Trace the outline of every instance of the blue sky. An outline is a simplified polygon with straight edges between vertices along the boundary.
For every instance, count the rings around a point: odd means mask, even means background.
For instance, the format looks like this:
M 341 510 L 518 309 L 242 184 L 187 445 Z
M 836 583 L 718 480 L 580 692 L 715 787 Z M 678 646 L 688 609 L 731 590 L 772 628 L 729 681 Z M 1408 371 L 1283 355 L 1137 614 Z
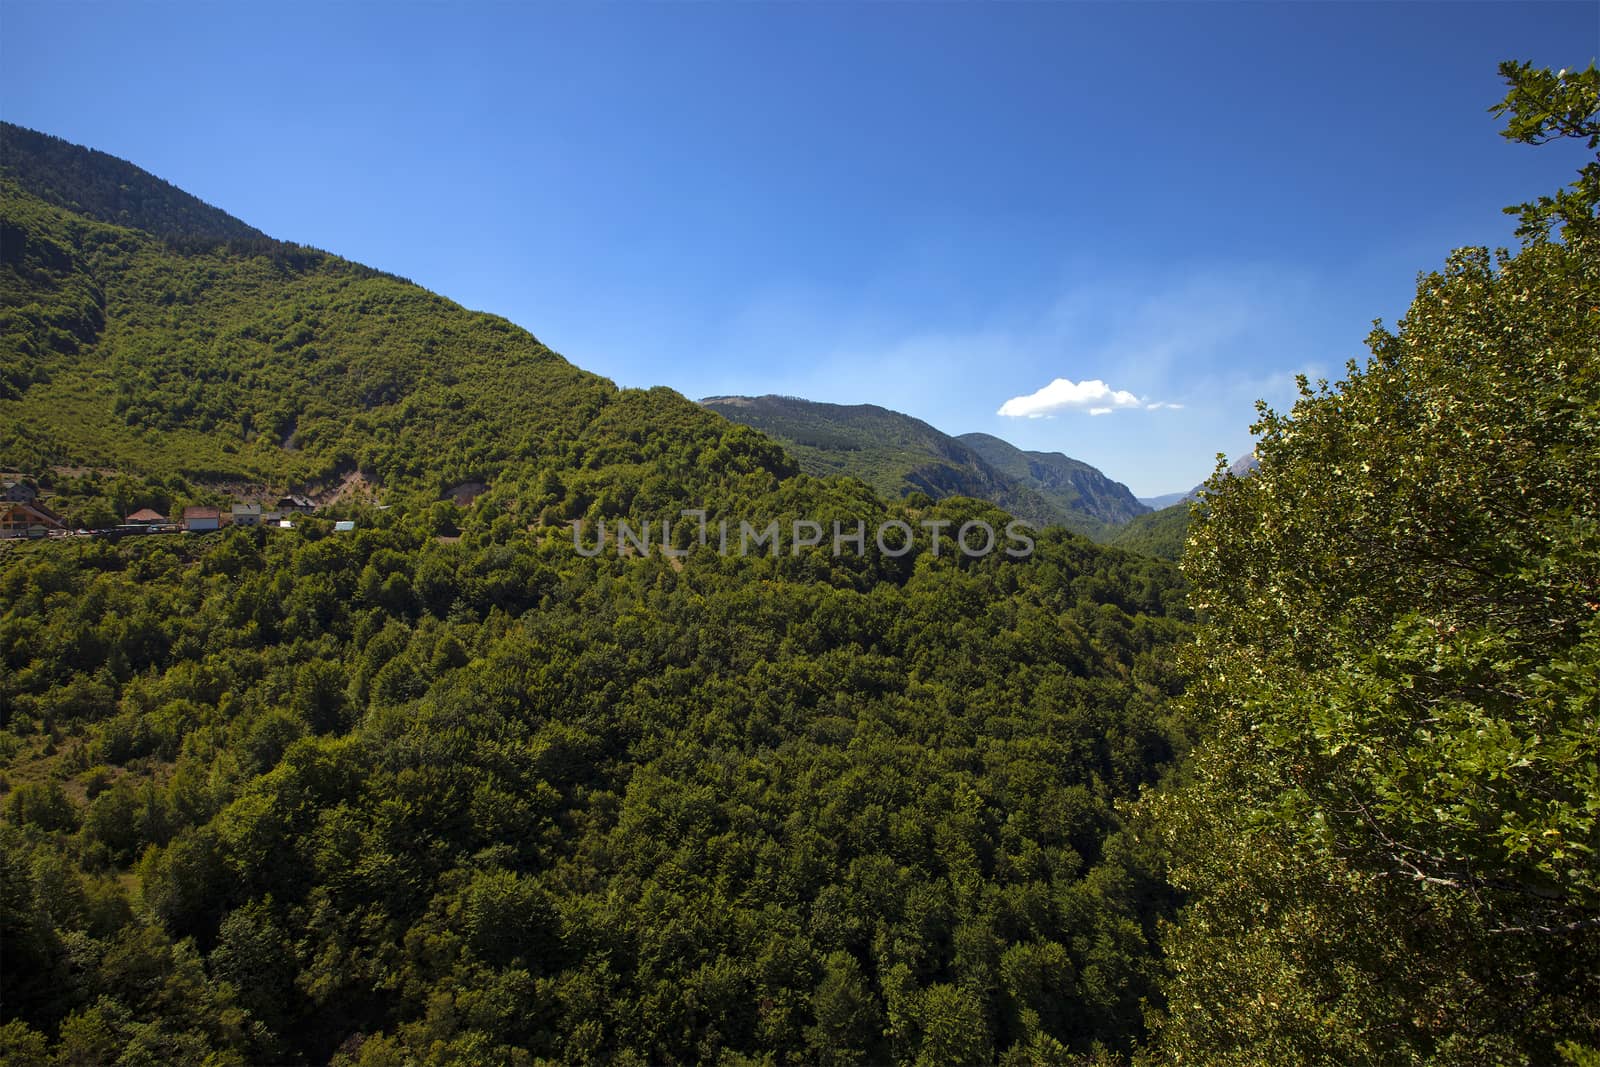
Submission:
M 1495 64 L 1512 57 L 1554 67 L 1584 67 L 1600 49 L 1600 4 L 605 4 L 580 6 L 341 3 L 300 6 L 30 4 L 8 0 L 0 10 L 0 115 L 128 159 L 267 231 L 401 274 L 469 306 L 508 316 L 579 365 L 631 386 L 665 384 L 690 396 L 774 392 L 905 410 L 949 432 L 983 431 L 1092 462 L 1145 496 L 1189 487 L 1210 471 L 1215 453 L 1247 451 L 1255 398 L 1286 405 L 1296 371 L 1337 377 L 1378 316 L 1392 324 L 1409 302 L 1416 276 L 1461 244 L 1509 244 L 1512 224 L 1498 209 L 1565 183 L 1583 158 L 1574 146 L 1533 149 L 1504 142 L 1486 108 L 1503 94 Z M 1061 378 L 1052 395 L 1079 402 L 1042 418 L 1026 399 Z

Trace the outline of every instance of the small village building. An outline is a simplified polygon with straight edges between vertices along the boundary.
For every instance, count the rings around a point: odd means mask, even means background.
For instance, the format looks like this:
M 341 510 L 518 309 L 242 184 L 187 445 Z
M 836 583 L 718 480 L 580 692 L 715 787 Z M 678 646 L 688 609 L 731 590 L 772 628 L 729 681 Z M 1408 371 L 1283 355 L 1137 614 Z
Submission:
M 231 508 L 231 521 L 234 526 L 251 527 L 260 526 L 262 509 L 260 504 L 235 504 Z
M 182 522 L 185 530 L 192 532 L 213 531 L 219 529 L 221 522 L 221 513 L 219 508 L 212 506 L 191 506 L 184 509 L 182 516 Z
M 149 508 L 142 508 L 125 517 L 125 525 L 159 525 L 166 524 L 168 520 L 165 516 Z
M 289 494 L 279 499 L 276 506 L 279 511 L 286 512 L 310 511 L 315 509 L 316 505 L 309 497 L 298 494 Z
M 66 528 L 62 519 L 42 505 L 24 502 L 0 502 L 0 538 L 34 538 L 45 537 L 54 532 L 63 532 Z
M 335 532 L 352 532 L 355 528 L 355 522 L 352 520 L 339 520 L 335 522 L 334 528 Z
M 37 499 L 37 491 L 31 484 L 18 480 L 8 480 L 0 488 L 0 500 L 8 502 L 34 503 Z

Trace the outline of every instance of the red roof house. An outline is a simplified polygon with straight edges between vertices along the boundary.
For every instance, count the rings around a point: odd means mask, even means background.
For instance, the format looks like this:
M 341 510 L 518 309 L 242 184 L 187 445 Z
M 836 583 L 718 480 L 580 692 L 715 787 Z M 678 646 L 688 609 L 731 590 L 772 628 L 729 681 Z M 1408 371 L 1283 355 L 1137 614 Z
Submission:
M 184 509 L 182 519 L 185 529 L 189 531 L 209 531 L 219 529 L 221 520 L 221 512 L 219 508 L 212 506 L 191 506 Z

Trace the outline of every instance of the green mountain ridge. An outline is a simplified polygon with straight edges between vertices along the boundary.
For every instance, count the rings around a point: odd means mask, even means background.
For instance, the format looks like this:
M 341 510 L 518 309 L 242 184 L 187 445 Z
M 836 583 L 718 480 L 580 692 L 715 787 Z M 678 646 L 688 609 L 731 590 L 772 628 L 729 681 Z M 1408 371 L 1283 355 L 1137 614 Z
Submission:
M 875 405 L 836 405 L 768 394 L 760 397 L 725 396 L 704 398 L 699 403 L 735 421 L 749 425 L 783 443 L 804 471 L 821 476 L 842 474 L 858 478 L 891 500 L 920 492 L 936 500 L 959 495 L 987 500 L 1037 525 L 1058 524 L 1103 540 L 1115 526 L 1146 510 L 1127 489 L 1088 465 L 1056 453 L 1025 453 L 989 435 L 951 436 L 916 418 Z
M 566 444 L 606 433 L 602 409 L 632 393 L 577 368 L 504 319 L 469 311 L 402 279 L 316 249 L 282 242 L 122 160 L 9 124 L 0 127 L 0 299 L 0 468 L 43 477 L 76 525 L 103 525 L 138 503 L 168 509 L 193 500 L 322 489 L 324 497 L 353 476 L 385 493 L 436 498 L 463 481 L 492 483 L 508 470 L 595 466 L 593 457 Z M 788 445 L 800 468 L 815 475 L 853 474 L 892 500 L 918 490 L 937 500 L 959 495 L 988 500 L 1039 526 L 1057 523 L 1102 539 L 1137 506 L 1126 490 L 1086 467 L 1037 479 L 1000 472 L 970 445 L 896 412 L 865 407 L 790 411 L 755 426 Z M 612 480 L 612 493 L 582 486 L 542 505 L 536 517 L 565 519 L 614 508 L 632 493 Z M 675 428 L 695 410 L 667 390 L 654 390 L 657 408 Z M 751 464 L 781 475 L 792 470 L 789 459 L 771 449 Z M 720 441 L 733 430 L 710 420 L 694 431 Z M 86 469 L 113 472 L 74 481 L 57 472 Z M 749 424 L 751 412 L 728 407 L 718 412 Z M 1087 496 L 1071 488 L 1071 477 L 1093 487 Z

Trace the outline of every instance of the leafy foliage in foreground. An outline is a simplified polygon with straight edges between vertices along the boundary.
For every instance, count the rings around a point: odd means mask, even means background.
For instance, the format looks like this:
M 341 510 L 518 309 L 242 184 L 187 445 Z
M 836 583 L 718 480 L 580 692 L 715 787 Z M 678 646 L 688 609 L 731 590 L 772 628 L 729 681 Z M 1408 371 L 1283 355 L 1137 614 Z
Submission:
M 1166 942 L 1173 974 L 1162 1048 L 1175 1061 L 1217 1063 L 1553 1063 L 1564 1057 L 1591 1063 L 1600 1037 L 1600 498 L 1595 491 L 1600 452 L 1600 187 L 1590 185 L 1528 208 L 1529 240 L 1515 256 L 1458 251 L 1443 271 L 1425 276 L 1398 333 L 1374 332 L 1371 359 L 1332 388 L 1307 385 L 1291 415 L 1262 410 L 1258 470 L 1249 478 L 1214 478 L 1183 562 L 1206 622 L 1192 651 L 1192 714 L 1209 725 L 1180 790 L 1147 804 L 1153 827 L 1179 854 L 1173 879 L 1195 899 Z M 1543 117 L 1510 127 L 1522 140 L 1565 127 L 1572 97 L 1594 148 L 1600 80 L 1594 69 L 1567 77 L 1560 106 L 1533 107 L 1553 82 L 1512 64 L 1510 106 Z M 1562 204 L 1562 240 L 1550 240 L 1548 204 Z

